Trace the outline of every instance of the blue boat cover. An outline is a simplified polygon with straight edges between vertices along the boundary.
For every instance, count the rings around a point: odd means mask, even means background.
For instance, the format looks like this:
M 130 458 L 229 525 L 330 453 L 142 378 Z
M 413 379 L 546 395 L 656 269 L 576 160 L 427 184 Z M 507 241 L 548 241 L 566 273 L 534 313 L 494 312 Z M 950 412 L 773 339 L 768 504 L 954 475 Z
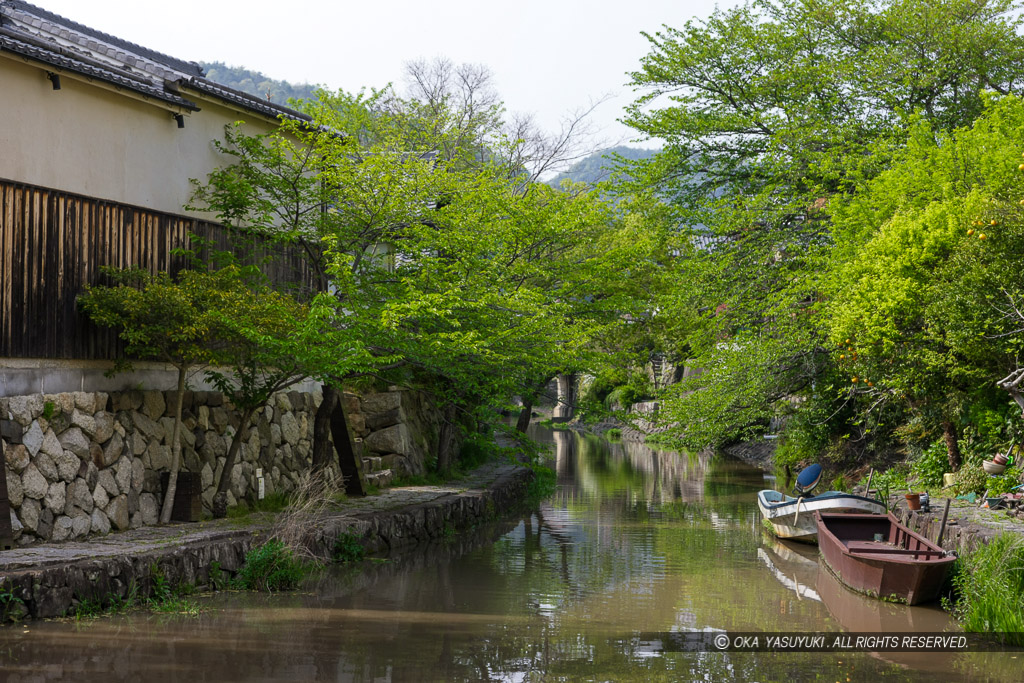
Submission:
M 822 467 L 818 464 L 813 464 L 800 472 L 797 477 L 795 485 L 795 489 L 800 493 L 809 493 L 819 482 L 823 472 Z

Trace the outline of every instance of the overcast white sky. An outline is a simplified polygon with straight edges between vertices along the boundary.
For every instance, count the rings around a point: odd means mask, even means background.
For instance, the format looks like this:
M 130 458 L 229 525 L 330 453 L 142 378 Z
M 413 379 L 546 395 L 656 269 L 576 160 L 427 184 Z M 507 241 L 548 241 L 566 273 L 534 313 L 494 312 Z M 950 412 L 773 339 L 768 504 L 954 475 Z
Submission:
M 403 64 L 411 60 L 444 56 L 457 63 L 468 62 L 487 65 L 496 76 L 496 85 L 510 111 L 533 113 L 544 127 L 556 131 L 561 118 L 608 94 L 613 98 L 599 107 L 592 119 L 607 143 L 627 142 L 637 135 L 616 121 L 633 98 L 627 73 L 637 68 L 649 45 L 640 31 L 657 32 L 664 24 L 680 27 L 690 18 L 708 16 L 717 4 L 730 7 L 738 0 L 519 0 L 508 2 L 473 0 L 266 1 L 190 0 L 34 0 L 34 4 L 96 29 L 182 59 L 223 62 L 260 71 L 273 78 L 321 84 L 350 91 L 401 82 Z

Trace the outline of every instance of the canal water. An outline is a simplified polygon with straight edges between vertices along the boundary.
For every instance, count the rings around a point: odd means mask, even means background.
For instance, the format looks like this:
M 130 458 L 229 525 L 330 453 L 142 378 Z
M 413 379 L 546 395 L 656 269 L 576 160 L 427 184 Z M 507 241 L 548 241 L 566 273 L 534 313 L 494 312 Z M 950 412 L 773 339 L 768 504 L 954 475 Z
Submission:
M 674 651 L 672 634 L 699 632 L 844 632 L 957 631 L 956 624 L 936 606 L 908 607 L 864 598 L 847 590 L 819 566 L 815 547 L 780 543 L 762 532 L 754 494 L 766 484 L 762 472 L 725 456 L 684 454 L 536 428 L 532 436 L 550 445 L 557 474 L 557 492 L 529 514 L 394 558 L 330 570 L 298 593 L 268 596 L 229 592 L 199 599 L 204 611 L 198 616 L 144 614 L 18 625 L 0 629 L 0 680 L 13 682 L 74 681 L 417 681 L 450 680 L 550 681 L 895 681 L 1020 680 L 1024 660 L 1011 653 L 932 654 Z

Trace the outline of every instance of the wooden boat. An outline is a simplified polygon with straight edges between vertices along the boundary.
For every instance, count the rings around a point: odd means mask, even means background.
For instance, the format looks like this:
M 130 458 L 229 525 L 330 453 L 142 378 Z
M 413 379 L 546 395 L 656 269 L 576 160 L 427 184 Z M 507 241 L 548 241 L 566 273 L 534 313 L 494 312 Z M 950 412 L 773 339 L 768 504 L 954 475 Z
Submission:
M 762 490 L 757 495 L 758 505 L 762 515 L 769 524 L 773 533 L 780 538 L 812 543 L 818 542 L 818 529 L 813 515 L 817 512 L 845 512 L 882 514 L 885 510 L 884 504 L 879 500 L 837 491 L 829 491 L 813 496 L 794 497 L 772 490 Z
M 912 605 L 937 599 L 948 569 L 956 557 L 898 522 L 892 513 L 886 515 L 815 512 L 819 549 L 826 565 L 842 583 L 855 590 L 871 596 Z

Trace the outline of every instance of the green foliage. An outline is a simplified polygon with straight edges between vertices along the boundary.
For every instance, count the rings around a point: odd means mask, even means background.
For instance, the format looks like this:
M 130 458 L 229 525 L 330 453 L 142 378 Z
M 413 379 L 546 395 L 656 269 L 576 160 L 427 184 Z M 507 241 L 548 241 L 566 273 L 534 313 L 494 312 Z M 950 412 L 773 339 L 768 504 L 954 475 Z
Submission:
M 0 585 L 0 623 L 10 620 L 17 620 L 25 613 L 24 602 L 19 596 L 15 594 L 13 585 L 3 581 Z
M 850 489 L 849 482 L 843 474 L 838 474 L 832 481 L 830 485 L 830 490 L 848 492 Z
M 236 578 L 240 587 L 253 591 L 270 592 L 288 590 L 294 590 L 309 571 L 307 565 L 294 556 L 294 552 L 280 540 L 271 539 L 249 551 L 246 555 L 245 561 Z
M 946 135 L 984 115 L 986 92 L 1011 92 L 1023 73 L 1021 21 L 1011 0 L 961 1 L 887 0 L 876 3 L 837 3 L 830 0 L 767 0 L 728 9 L 647 36 L 651 50 L 631 77 L 640 94 L 626 121 L 640 132 L 666 141 L 657 157 L 628 166 L 627 190 L 656 187 L 678 231 L 672 288 L 656 302 L 660 314 L 681 322 L 672 332 L 704 371 L 666 399 L 669 416 L 685 441 L 695 447 L 758 435 L 789 398 L 817 396 L 828 420 L 841 422 L 844 406 L 857 413 L 856 448 L 863 452 L 888 446 L 898 421 L 868 423 L 891 402 L 925 414 L 933 425 L 953 418 L 981 377 L 935 341 L 937 328 L 959 329 L 965 341 L 979 326 L 947 324 L 940 311 L 955 304 L 952 288 L 933 300 L 928 275 L 945 264 L 951 247 L 959 243 L 961 215 L 990 196 L 1009 197 L 1019 159 L 1011 165 L 1001 163 L 1021 153 L 1013 142 L 982 141 L 969 151 L 949 143 Z M 839 427 L 797 437 L 788 458 L 794 459 L 827 441 L 833 449 L 849 430 Z M 992 307 L 964 305 L 960 309 L 980 314 Z M 955 197 L 948 205 L 928 207 L 930 200 Z M 999 221 L 1012 207 L 999 205 Z
M 612 428 L 607 430 L 603 435 L 610 440 L 614 440 L 621 439 L 622 435 L 622 430 L 618 428 Z
M 949 469 L 947 450 L 944 441 L 935 441 L 911 464 L 911 477 L 924 487 L 941 487 L 943 483 L 943 476 Z
M 955 598 L 954 612 L 966 632 L 999 633 L 1011 645 L 1024 645 L 1024 610 L 1020 609 L 1024 602 L 1024 541 L 1019 534 L 1005 533 L 961 557 L 958 563 L 962 565 L 954 576 Z
M 1009 492 L 1017 486 L 1021 484 L 1019 471 L 1014 468 L 1009 468 L 1002 474 L 989 477 L 987 483 L 987 491 L 990 496 L 998 496 Z
M 362 544 L 360 537 L 356 534 L 352 532 L 346 532 L 339 535 L 335 540 L 332 553 L 332 557 L 334 561 L 340 563 L 357 562 L 362 560 L 365 554 L 365 549 Z
M 194 586 L 186 584 L 172 586 L 164 573 L 156 564 L 150 566 L 150 596 L 147 604 L 152 611 L 167 613 L 182 614 L 190 616 L 198 616 L 200 612 L 198 604 L 193 600 L 188 599 L 187 595 L 194 591 Z
M 989 476 L 980 465 L 964 465 L 959 471 L 955 473 L 952 489 L 955 494 L 960 495 L 973 493 L 982 494 L 988 487 Z
M 213 591 L 218 592 L 230 588 L 233 582 L 218 561 L 212 561 L 208 569 L 210 587 Z
M 521 159 L 518 141 L 492 136 L 501 107 L 481 106 L 455 111 L 448 100 L 430 103 L 399 98 L 388 90 L 355 94 L 322 92 L 304 106 L 316 125 L 283 122 L 280 131 L 252 137 L 231 126 L 217 146 L 234 163 L 196 182 L 192 208 L 215 213 L 222 222 L 285 242 L 301 242 L 317 287 L 333 300 L 323 316 L 335 334 L 315 360 L 335 362 L 328 375 L 336 381 L 372 374 L 386 381 L 430 389 L 438 403 L 464 412 L 522 394 L 565 367 L 585 367 L 599 355 L 588 344 L 606 329 L 622 325 L 624 314 L 636 308 L 639 289 L 654 266 L 646 256 L 661 247 L 660 235 L 643 222 L 623 216 L 596 191 L 581 187 L 554 188 L 529 182 L 508 160 Z M 298 355 L 305 351 L 302 341 L 277 348 Z
M 532 466 L 534 475 L 529 484 L 527 490 L 527 505 L 534 507 L 544 500 L 550 497 L 555 493 L 557 481 L 556 473 L 553 469 L 537 465 Z

